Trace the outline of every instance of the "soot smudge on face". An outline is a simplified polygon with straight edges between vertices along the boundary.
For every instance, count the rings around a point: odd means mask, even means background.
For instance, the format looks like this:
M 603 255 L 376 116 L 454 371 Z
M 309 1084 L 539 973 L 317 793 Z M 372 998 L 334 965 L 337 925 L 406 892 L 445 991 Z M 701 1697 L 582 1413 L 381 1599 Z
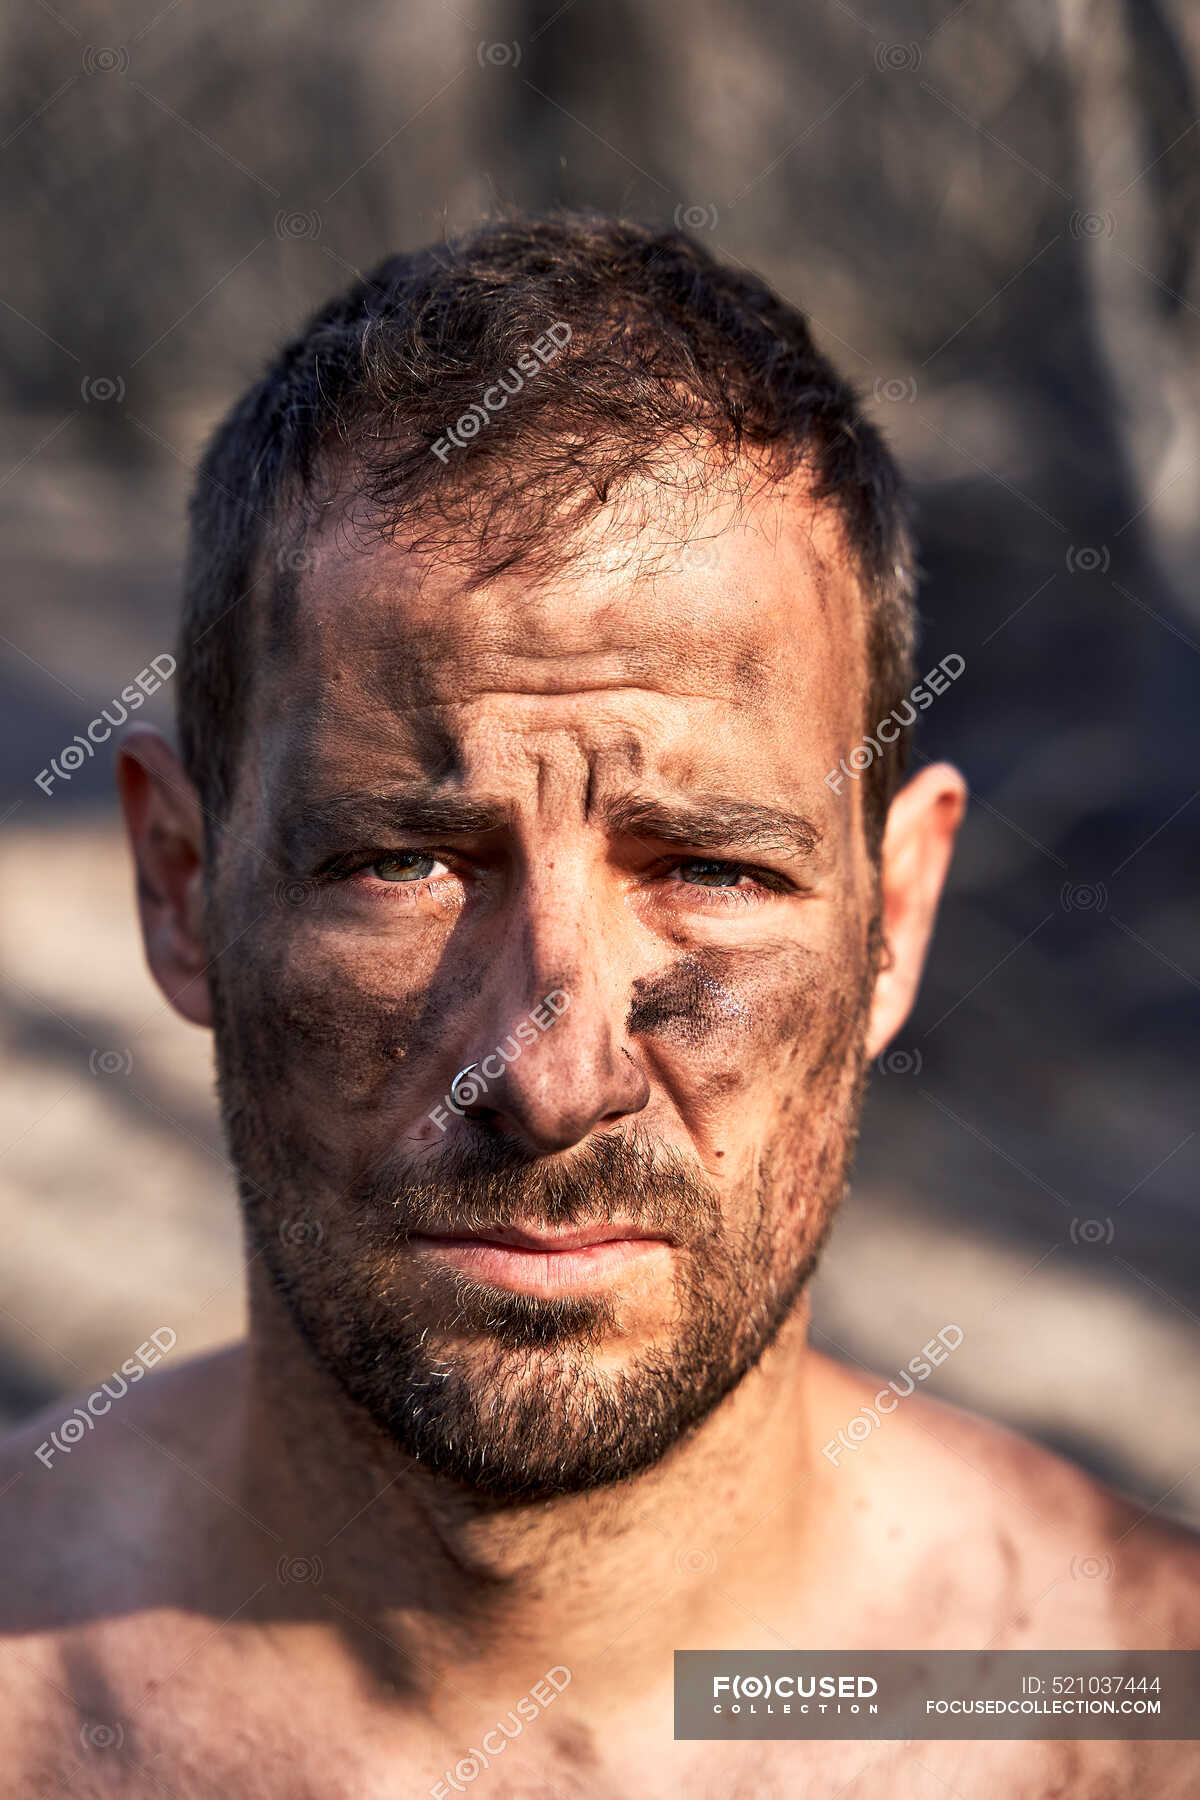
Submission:
M 822 1001 L 821 957 L 800 945 L 789 943 L 733 951 L 689 950 L 658 976 L 636 979 L 626 1027 L 629 1035 L 660 1035 L 689 1047 L 736 1052 L 742 1065 L 756 1045 L 764 1058 L 771 1058 L 783 1046 L 800 1043 L 811 1034 L 814 1021 L 830 1004 Z
M 446 962 L 419 977 L 372 964 L 355 948 L 336 947 L 305 932 L 306 919 L 293 932 L 249 932 L 224 959 L 218 986 L 230 1029 L 225 1042 L 239 1069 L 257 1091 L 274 1093 L 276 1110 L 285 1109 L 288 1092 L 299 1107 L 317 1100 L 351 1110 L 378 1106 L 382 1089 L 395 1079 L 405 1083 L 408 1063 L 425 1065 L 431 1050 L 455 1034 L 454 1021 L 469 1017 L 476 990 L 465 972 Z
M 630 1036 L 668 1032 L 674 1037 L 695 1045 L 707 1039 L 714 1030 L 731 1023 L 749 1024 L 749 1009 L 716 977 L 708 972 L 696 956 L 687 953 L 660 975 L 635 979 L 627 1029 Z

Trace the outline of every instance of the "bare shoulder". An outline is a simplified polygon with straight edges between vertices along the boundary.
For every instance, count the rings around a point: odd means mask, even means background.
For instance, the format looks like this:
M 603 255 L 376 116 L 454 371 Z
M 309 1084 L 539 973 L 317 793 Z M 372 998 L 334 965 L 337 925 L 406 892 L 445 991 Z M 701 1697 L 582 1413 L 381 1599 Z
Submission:
M 1193 1649 L 1200 1640 L 1200 1538 L 1112 1490 L 1063 1458 L 1004 1427 L 911 1390 L 899 1397 L 887 1384 L 821 1357 L 814 1373 L 816 1452 L 843 1535 L 838 1547 L 846 1647 L 1076 1651 Z M 991 1791 L 1158 1797 L 1180 1800 L 1194 1792 L 1194 1745 L 1134 1738 L 1023 1746 L 1037 1764 L 1032 1783 L 998 1780 Z M 924 1745 L 923 1765 L 963 1789 L 956 1755 L 969 1752 L 972 1766 L 981 1770 L 1001 1755 L 998 1745 Z
M 13 1675 L 61 1632 L 131 1610 L 164 1581 L 163 1528 L 186 1504 L 186 1491 L 211 1463 L 222 1391 L 240 1378 L 241 1352 L 236 1348 L 155 1370 L 138 1386 L 108 1382 L 104 1388 L 65 1397 L 0 1442 L 0 1663 Z
M 203 1484 L 219 1429 L 223 1395 L 240 1379 L 241 1352 L 236 1348 L 149 1371 L 137 1385 L 110 1378 L 103 1388 L 64 1397 L 0 1442 L 0 1754 L 10 1775 L 19 1773 L 21 1793 L 58 1794 L 67 1782 L 81 1795 L 111 1791 L 101 1778 L 110 1758 L 97 1754 L 113 1743 L 113 1668 L 136 1668 L 138 1647 L 161 1648 L 191 1603 L 178 1555 L 179 1529 L 190 1504 L 188 1491 Z
M 960 1631 L 977 1628 L 996 1648 L 1193 1649 L 1200 1640 L 1200 1536 L 1111 1489 L 1062 1457 L 1009 1429 L 918 1392 L 887 1412 L 878 1382 L 822 1358 L 821 1409 L 840 1424 L 824 1438 L 872 1530 L 888 1541 L 894 1558 L 906 1544 L 913 1569 L 938 1595 L 938 1611 Z

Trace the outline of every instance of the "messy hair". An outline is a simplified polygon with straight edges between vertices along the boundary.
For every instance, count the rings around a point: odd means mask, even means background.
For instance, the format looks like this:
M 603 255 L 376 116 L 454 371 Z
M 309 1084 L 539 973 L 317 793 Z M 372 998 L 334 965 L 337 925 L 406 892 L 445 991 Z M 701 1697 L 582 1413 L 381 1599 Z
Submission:
M 912 684 L 915 569 L 905 498 L 894 459 L 853 392 L 815 345 L 805 317 L 755 276 L 718 260 L 684 231 L 663 232 L 601 215 L 562 213 L 544 217 L 511 216 L 424 250 L 392 256 L 315 314 L 225 417 L 207 446 L 191 498 L 177 693 L 181 756 L 212 823 L 224 817 L 232 795 L 254 673 L 263 640 L 287 634 L 307 565 L 305 535 L 338 494 L 349 494 L 378 529 L 454 560 L 473 584 L 518 567 L 540 577 L 569 558 L 572 532 L 625 493 L 669 488 L 688 497 L 717 475 L 762 485 L 801 476 L 807 499 L 834 508 L 864 610 L 867 657 L 864 732 L 902 701 Z M 904 734 L 866 769 L 861 785 L 867 841 L 877 853 L 886 812 L 903 771 Z

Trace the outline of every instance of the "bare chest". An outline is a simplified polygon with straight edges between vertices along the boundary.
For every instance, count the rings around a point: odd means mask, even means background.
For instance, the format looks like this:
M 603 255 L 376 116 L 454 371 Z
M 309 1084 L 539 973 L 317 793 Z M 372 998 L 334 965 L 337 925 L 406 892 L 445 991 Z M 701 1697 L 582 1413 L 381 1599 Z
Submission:
M 414 1728 L 409 1742 L 385 1744 L 343 1732 L 337 1720 L 316 1711 L 286 1723 L 263 1716 L 251 1704 L 234 1717 L 226 1709 L 186 1725 L 146 1718 L 136 1730 L 108 1734 L 64 1721 L 30 1749 L 29 1779 L 16 1791 L 48 1796 L 66 1791 L 81 1800 L 273 1800 L 548 1800 L 863 1800 L 928 1800 L 932 1793 L 954 1794 L 961 1800 L 1132 1800 L 1175 1793 L 1169 1745 L 994 1743 L 676 1744 L 665 1734 L 658 1744 L 603 1743 L 585 1759 L 516 1743 L 485 1767 Z

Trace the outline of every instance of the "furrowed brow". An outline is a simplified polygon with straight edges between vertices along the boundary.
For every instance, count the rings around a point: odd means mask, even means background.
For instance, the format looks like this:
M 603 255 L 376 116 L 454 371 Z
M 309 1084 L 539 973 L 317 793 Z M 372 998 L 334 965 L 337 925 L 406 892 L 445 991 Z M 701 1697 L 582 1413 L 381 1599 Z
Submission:
M 822 834 L 815 824 L 804 816 L 781 809 L 721 796 L 700 796 L 683 803 L 627 795 L 603 805 L 604 821 L 611 831 L 660 840 L 699 849 L 735 849 L 800 858 L 810 858 L 821 845 Z
M 283 815 L 278 825 L 278 839 L 283 852 L 296 867 L 315 856 L 353 845 L 415 836 L 479 834 L 497 829 L 509 821 L 509 809 L 498 801 L 473 799 L 457 794 L 416 790 L 389 796 L 372 792 L 349 792 L 310 802 Z

